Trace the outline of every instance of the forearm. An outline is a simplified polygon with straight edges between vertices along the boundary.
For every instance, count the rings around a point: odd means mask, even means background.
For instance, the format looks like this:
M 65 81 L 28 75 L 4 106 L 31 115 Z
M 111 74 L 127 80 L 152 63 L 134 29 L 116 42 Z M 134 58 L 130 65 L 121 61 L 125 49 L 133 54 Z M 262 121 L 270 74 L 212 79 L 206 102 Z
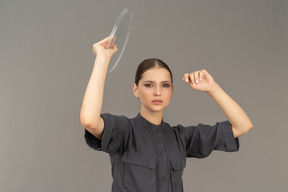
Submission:
M 99 123 L 102 106 L 104 90 L 104 86 L 107 72 L 108 64 L 110 60 L 104 57 L 99 57 L 97 56 L 95 60 L 94 66 L 87 86 L 83 100 L 80 114 L 80 118 L 82 125 L 87 126 L 97 127 L 98 123 Z
M 226 116 L 228 120 L 231 124 L 233 129 L 235 129 L 237 133 L 235 134 L 235 132 L 233 133 L 237 136 L 239 136 L 246 133 L 253 127 L 252 123 L 247 115 L 244 111 L 218 84 L 215 84 L 212 89 L 208 91 L 208 93 L 215 101 L 220 107 Z

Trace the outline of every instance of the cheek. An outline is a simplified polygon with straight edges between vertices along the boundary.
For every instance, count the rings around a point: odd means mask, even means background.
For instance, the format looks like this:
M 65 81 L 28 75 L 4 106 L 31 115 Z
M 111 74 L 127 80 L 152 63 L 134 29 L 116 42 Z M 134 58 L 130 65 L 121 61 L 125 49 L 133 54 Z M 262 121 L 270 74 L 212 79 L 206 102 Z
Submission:
M 149 90 L 140 90 L 139 93 L 140 98 L 144 99 L 148 98 L 151 93 L 150 94 Z
M 166 90 L 163 92 L 167 98 L 173 97 L 172 96 L 173 92 L 172 89 L 167 89 L 169 90 Z

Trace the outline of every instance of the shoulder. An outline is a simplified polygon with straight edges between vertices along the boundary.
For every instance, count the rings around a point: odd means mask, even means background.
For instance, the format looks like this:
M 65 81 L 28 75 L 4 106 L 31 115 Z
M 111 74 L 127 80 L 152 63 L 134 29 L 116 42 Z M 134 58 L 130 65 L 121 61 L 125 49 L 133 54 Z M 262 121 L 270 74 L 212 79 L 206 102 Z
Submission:
M 176 131 L 181 132 L 185 131 L 190 128 L 195 128 L 197 127 L 192 125 L 190 126 L 185 126 L 181 124 L 176 124 L 178 125 L 172 126 L 172 129 Z
M 101 117 L 104 119 L 110 120 L 123 121 L 130 121 L 131 119 L 124 115 L 116 115 L 109 113 L 101 113 Z
M 128 116 L 122 115 L 116 115 L 109 113 L 102 113 L 101 116 L 104 122 L 104 125 L 106 128 L 111 127 L 109 128 L 120 127 L 130 127 L 132 119 L 127 117 Z
M 166 127 L 169 127 L 174 133 L 175 134 L 183 136 L 187 133 L 186 132 L 187 127 L 186 127 L 181 124 L 179 124 L 171 126 L 170 124 L 166 123 L 165 122 Z

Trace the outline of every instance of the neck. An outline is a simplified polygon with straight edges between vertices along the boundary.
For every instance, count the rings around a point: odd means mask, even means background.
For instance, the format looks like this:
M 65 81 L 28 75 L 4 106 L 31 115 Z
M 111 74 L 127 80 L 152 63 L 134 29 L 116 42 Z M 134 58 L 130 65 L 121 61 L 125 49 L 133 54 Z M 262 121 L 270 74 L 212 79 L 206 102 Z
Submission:
M 142 109 L 140 113 L 142 117 L 143 117 L 150 122 L 156 125 L 160 125 L 162 121 L 163 117 L 163 111 L 155 112 L 150 112 L 143 110 Z

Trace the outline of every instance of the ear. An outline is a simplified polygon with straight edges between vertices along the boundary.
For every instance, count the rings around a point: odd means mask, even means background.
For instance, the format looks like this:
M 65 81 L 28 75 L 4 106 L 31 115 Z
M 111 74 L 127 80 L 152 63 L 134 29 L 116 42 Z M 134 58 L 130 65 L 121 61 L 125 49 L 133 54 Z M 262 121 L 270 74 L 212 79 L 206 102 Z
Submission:
M 134 95 L 138 98 L 139 98 L 138 89 L 137 85 L 136 85 L 134 82 L 132 87 Z

